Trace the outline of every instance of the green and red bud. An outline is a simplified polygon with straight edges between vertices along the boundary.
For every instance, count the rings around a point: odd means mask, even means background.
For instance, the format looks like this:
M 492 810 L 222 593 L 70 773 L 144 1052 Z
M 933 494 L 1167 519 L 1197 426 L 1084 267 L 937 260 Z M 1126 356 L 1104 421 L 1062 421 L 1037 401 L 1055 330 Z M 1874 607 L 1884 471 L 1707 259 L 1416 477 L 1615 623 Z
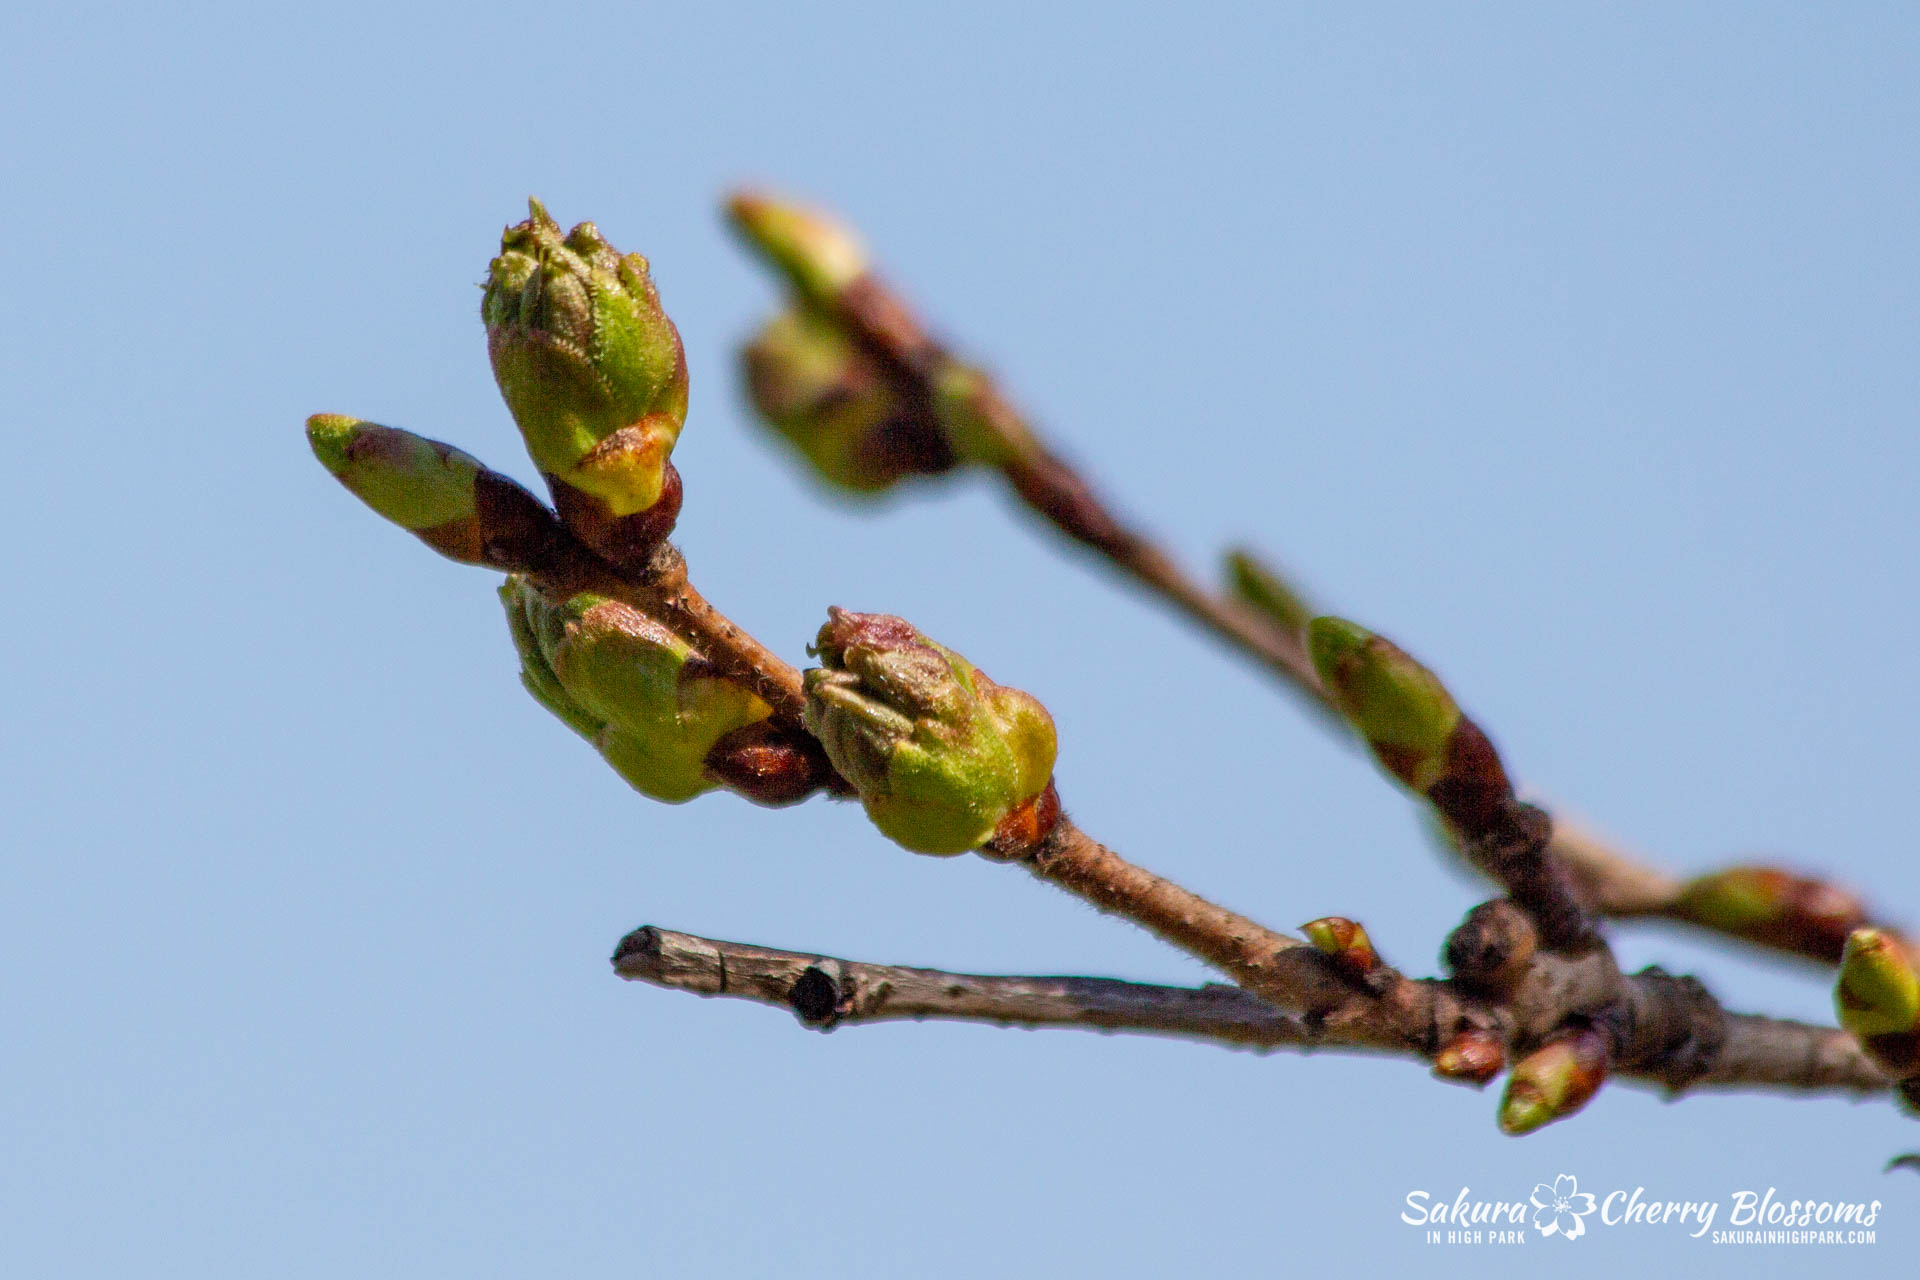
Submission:
M 320 414 L 308 418 L 305 431 L 315 456 L 341 484 L 380 515 L 412 533 L 441 554 L 462 563 L 511 571 L 539 567 L 551 558 L 563 536 L 552 513 L 524 488 L 455 447 L 401 430 L 342 415 Z
M 1455 730 L 1463 719 L 1459 707 L 1435 675 L 1386 638 L 1339 617 L 1314 618 L 1308 626 L 1308 645 L 1314 665 L 1335 703 L 1389 773 L 1412 790 L 1423 794 L 1446 775 Z
M 1047 456 L 1029 427 L 994 390 L 989 375 L 944 353 L 928 380 L 933 415 L 939 426 L 939 433 L 957 460 L 968 464 L 1001 469 L 1032 463 Z
M 1578 1112 L 1595 1096 L 1607 1078 L 1611 1046 L 1605 1033 L 1599 1027 L 1584 1024 L 1563 1029 L 1513 1065 L 1498 1113 L 1498 1124 L 1502 1131 L 1516 1137 Z
M 752 692 L 719 676 L 687 644 L 658 623 L 622 603 L 583 593 L 557 603 L 518 576 L 509 578 L 500 593 L 521 662 L 523 683 L 537 700 L 596 746 L 608 763 L 642 794 L 671 804 L 686 801 L 712 788 L 719 779 L 709 769 L 709 757 L 720 744 L 769 719 L 770 707 Z
M 1504 1049 L 1499 1039 L 1490 1032 L 1471 1027 L 1457 1034 L 1442 1047 L 1433 1060 L 1433 1074 L 1442 1079 L 1469 1084 L 1476 1087 L 1483 1086 L 1497 1076 L 1505 1064 Z
M 1382 963 L 1364 928 L 1356 922 L 1342 917 L 1325 917 L 1308 922 L 1301 926 L 1303 934 L 1316 949 L 1330 957 L 1342 972 L 1355 979 L 1363 979 L 1380 968 Z
M 728 211 L 732 224 L 745 240 L 785 276 L 801 300 L 817 308 L 830 309 L 842 291 L 869 272 L 866 251 L 850 229 L 823 212 L 758 193 L 742 192 L 729 199 Z
M 1693 879 L 1683 888 L 1669 915 L 1775 947 L 1837 961 L 1851 932 L 1866 921 L 1865 909 L 1857 898 L 1829 883 L 1765 866 L 1738 866 Z
M 761 419 L 798 451 L 822 479 L 840 488 L 865 493 L 886 489 L 907 475 L 940 473 L 952 468 L 956 459 L 935 421 L 900 394 L 872 359 L 860 351 L 839 327 L 818 312 L 803 308 L 778 314 L 742 351 L 747 394 Z
M 912 852 L 955 855 L 982 846 L 1003 822 L 1035 806 L 1049 787 L 1057 746 L 1053 722 L 1043 706 L 1029 694 L 997 684 L 960 655 L 932 641 L 897 616 L 854 613 L 835 608 L 812 648 L 824 664 L 805 673 L 807 727 L 818 737 L 834 766 L 859 794 L 870 819 L 881 832 Z
M 482 307 L 496 381 L 534 460 L 551 484 L 563 518 L 591 544 L 623 561 L 650 550 L 669 530 L 678 504 L 678 482 L 668 459 L 685 419 L 689 384 L 679 333 L 663 309 L 644 256 L 616 252 L 589 222 L 564 233 L 538 201 L 530 201 L 531 217 L 503 232 L 500 255 L 491 262 Z
M 1360 735 L 1383 768 L 1406 787 L 1429 800 L 1444 820 L 1471 842 L 1530 847 L 1542 845 L 1550 829 L 1544 814 L 1518 802 L 1500 756 L 1484 732 L 1462 711 L 1437 676 L 1389 640 L 1345 619 L 1321 616 L 1308 623 L 1307 640 L 1310 655 L 1333 704 Z
M 1865 1042 L 1876 1037 L 1911 1035 L 1920 1031 L 1920 975 L 1896 939 L 1884 930 L 1864 926 L 1853 931 L 1846 941 L 1835 990 L 1835 1001 L 1841 1025 Z

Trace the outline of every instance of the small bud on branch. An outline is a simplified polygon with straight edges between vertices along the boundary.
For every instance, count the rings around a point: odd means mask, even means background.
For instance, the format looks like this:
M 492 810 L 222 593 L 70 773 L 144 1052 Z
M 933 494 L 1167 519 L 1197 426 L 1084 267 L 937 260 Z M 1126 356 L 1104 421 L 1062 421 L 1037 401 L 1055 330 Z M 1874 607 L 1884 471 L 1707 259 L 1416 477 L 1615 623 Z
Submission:
M 490 470 L 458 448 L 401 430 L 341 415 L 319 414 L 307 419 L 307 437 L 317 459 L 350 491 L 380 515 L 412 533 L 441 554 L 460 563 L 512 571 L 536 567 L 549 560 L 565 537 L 549 509 L 510 478 Z
M 1481 1087 L 1497 1076 L 1505 1064 L 1504 1050 L 1498 1037 L 1484 1030 L 1470 1029 L 1461 1032 L 1451 1039 L 1434 1057 L 1432 1071 L 1436 1077 Z
M 1920 1026 L 1920 975 L 1887 933 L 1870 927 L 1855 930 L 1847 939 L 1836 984 L 1836 1006 L 1842 1025 L 1861 1038 L 1911 1032 Z
M 1314 947 L 1331 958 L 1342 972 L 1356 979 L 1363 980 L 1382 967 L 1382 962 L 1364 928 L 1354 921 L 1341 917 L 1325 917 L 1308 922 L 1301 926 L 1302 933 Z
M 800 299 L 817 308 L 830 309 L 843 290 L 867 274 L 869 266 L 865 250 L 849 228 L 821 211 L 754 193 L 738 193 L 728 203 L 729 216 L 740 234 L 786 277 Z
M 1835 962 L 1839 959 L 1849 933 L 1866 923 L 1866 912 L 1858 898 L 1824 881 L 1798 876 L 1775 867 L 1747 865 L 1733 867 L 1688 881 L 1666 915 L 1766 945 Z
M 1867 1054 L 1895 1080 L 1899 1094 L 1912 1113 L 1920 1115 L 1920 974 L 1899 940 L 1882 930 L 1869 927 L 1854 930 L 1846 942 L 1835 990 L 1835 1003 L 1841 1025 L 1856 1037 Z
M 1386 638 L 1342 618 L 1319 617 L 1307 627 L 1307 645 L 1315 667 L 1332 702 L 1364 740 L 1380 765 L 1405 787 L 1426 799 L 1462 839 L 1468 859 L 1506 888 L 1510 896 L 1533 917 L 1543 941 L 1554 950 L 1578 951 L 1595 945 L 1598 938 L 1570 879 L 1549 851 L 1552 823 L 1543 810 L 1520 802 L 1495 747 L 1432 672 Z
M 1605 1033 L 1592 1025 L 1576 1025 L 1560 1032 L 1514 1064 L 1499 1108 L 1498 1121 L 1501 1131 L 1517 1137 L 1578 1112 L 1595 1096 L 1607 1078 L 1609 1047 Z

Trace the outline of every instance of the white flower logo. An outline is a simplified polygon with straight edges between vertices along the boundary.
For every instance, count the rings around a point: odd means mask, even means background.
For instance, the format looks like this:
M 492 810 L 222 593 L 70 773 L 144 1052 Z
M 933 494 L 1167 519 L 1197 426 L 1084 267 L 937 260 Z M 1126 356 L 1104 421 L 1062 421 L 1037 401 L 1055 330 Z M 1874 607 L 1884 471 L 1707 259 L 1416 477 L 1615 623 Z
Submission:
M 1538 1183 L 1529 1197 L 1534 1208 L 1533 1223 L 1542 1236 L 1562 1235 L 1567 1240 L 1578 1239 L 1585 1231 L 1584 1217 L 1594 1212 L 1596 1207 L 1593 1195 L 1579 1191 L 1576 1177 L 1563 1174 L 1556 1178 L 1553 1184 Z

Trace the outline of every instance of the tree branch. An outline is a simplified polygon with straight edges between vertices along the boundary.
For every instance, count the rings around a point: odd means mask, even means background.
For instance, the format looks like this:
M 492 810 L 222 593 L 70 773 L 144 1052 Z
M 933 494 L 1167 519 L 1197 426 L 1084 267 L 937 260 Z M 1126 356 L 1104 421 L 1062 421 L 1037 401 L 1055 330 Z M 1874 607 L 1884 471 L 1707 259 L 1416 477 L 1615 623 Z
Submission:
M 750 230 L 748 239 L 797 285 L 804 303 L 826 315 L 867 356 L 898 393 L 937 472 L 963 458 L 995 468 L 1025 506 L 1196 624 L 1269 670 L 1320 713 L 1335 710 L 1306 650 L 1301 629 L 1310 611 L 1290 582 L 1243 550 L 1228 555 L 1233 592 L 1217 593 L 1200 584 L 1150 535 L 1121 517 L 1087 477 L 1064 459 L 986 372 L 962 360 L 879 273 L 863 265 L 857 275 L 832 287 L 794 275 L 794 265 Z M 1683 883 L 1591 832 L 1557 829 L 1547 850 L 1582 885 L 1588 905 L 1609 917 L 1661 917 L 1755 945 L 1832 963 L 1847 930 L 1834 930 L 1834 911 L 1751 925 L 1691 909 Z M 766 207 L 758 197 L 742 193 L 731 204 L 744 226 Z M 851 232 L 823 221 L 807 234 L 851 246 Z M 1920 962 L 1920 941 L 1902 939 L 1909 953 Z
M 1025 1028 L 1076 1028 L 1171 1037 L 1243 1049 L 1379 1053 L 1381 1046 L 1348 1038 L 1340 1028 L 1279 1010 L 1239 988 L 1213 984 L 1197 987 L 1163 986 L 1096 977 L 979 975 L 854 961 L 712 939 L 646 925 L 621 939 L 611 963 L 620 978 L 709 997 L 723 996 L 791 1010 L 805 1026 L 821 1030 L 886 1021 L 938 1019 Z M 1732 1015 L 1720 1060 L 1687 1087 L 1784 1090 L 1869 1096 L 1886 1093 L 1888 1082 L 1848 1035 L 1836 1029 L 1747 1015 Z M 1648 1084 L 1663 1083 L 1658 1076 L 1627 1070 L 1624 1074 Z

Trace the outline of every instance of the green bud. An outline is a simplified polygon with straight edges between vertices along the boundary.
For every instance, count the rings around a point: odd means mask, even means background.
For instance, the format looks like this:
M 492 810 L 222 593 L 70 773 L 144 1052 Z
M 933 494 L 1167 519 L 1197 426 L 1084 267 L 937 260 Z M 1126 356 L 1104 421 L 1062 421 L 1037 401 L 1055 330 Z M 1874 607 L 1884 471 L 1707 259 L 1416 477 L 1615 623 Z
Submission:
M 999 468 L 1040 455 L 1040 447 L 1030 428 L 993 392 L 990 378 L 980 370 L 950 359 L 943 361 L 931 380 L 933 411 L 944 439 L 957 459 L 980 466 Z
M 1830 883 L 1765 866 L 1737 866 L 1694 879 L 1686 884 L 1668 912 L 1677 918 L 1817 958 L 1838 960 L 1849 933 L 1867 918 L 1857 897 Z
M 532 494 L 457 448 L 409 432 L 341 415 L 322 414 L 309 417 L 305 429 L 315 456 L 348 489 L 379 514 L 411 532 L 439 552 L 459 562 L 505 569 L 524 568 L 542 561 L 553 552 L 558 532 L 554 517 Z
M 803 309 L 777 315 L 742 352 L 748 394 L 760 417 L 804 457 L 818 475 L 834 486 L 858 492 L 878 492 L 906 475 L 947 470 L 954 460 L 936 426 L 913 414 L 870 359 L 864 356 L 838 327 L 815 311 Z
M 530 202 L 531 218 L 503 232 L 500 255 L 491 262 L 482 307 L 496 380 L 534 459 L 546 475 L 601 500 L 610 515 L 621 518 L 648 509 L 662 495 L 668 458 L 683 425 L 687 404 L 687 374 L 680 337 L 661 305 L 644 256 L 614 251 L 591 223 L 581 223 L 565 235 L 537 200 Z
M 824 665 L 806 672 L 806 725 L 818 737 L 837 770 L 855 787 L 871 820 L 880 831 L 910 851 L 954 855 L 982 846 L 1014 811 L 1042 794 L 1051 779 L 1057 744 L 1052 720 L 1037 698 L 997 684 L 960 655 L 926 638 L 904 620 L 886 615 L 853 613 L 835 608 L 813 646 Z
M 474 518 L 474 485 L 482 466 L 475 458 L 451 446 L 400 430 L 341 415 L 317 414 L 307 420 L 307 435 L 315 456 L 348 489 L 380 515 L 412 532 Z
M 1777 869 L 1742 866 L 1728 869 L 1691 880 L 1684 888 L 1674 908 L 1679 915 L 1713 928 L 1737 932 L 1780 920 L 1792 906 L 1797 881 Z
M 1731 867 L 1687 882 L 1673 911 L 1704 926 L 1736 933 L 1778 921 L 1791 910 L 1799 880 L 1773 867 Z
M 1498 1113 L 1498 1125 L 1505 1134 L 1519 1136 L 1576 1113 L 1594 1097 L 1606 1080 L 1609 1057 L 1606 1036 L 1596 1028 L 1588 1026 L 1565 1030 L 1513 1065 Z
M 601 732 L 606 726 L 605 720 L 574 699 L 562 685 L 548 658 L 534 624 L 537 617 L 544 621 L 553 607 L 525 579 L 511 576 L 499 590 L 511 637 L 520 660 L 522 685 L 541 705 L 580 735 L 597 744 Z
M 1920 976 L 1896 939 L 1882 930 L 1870 927 L 1855 929 L 1847 938 L 1836 985 L 1835 1001 L 1841 1026 L 1860 1038 L 1912 1033 L 1920 1029 Z
M 1338 707 L 1388 771 L 1414 791 L 1423 793 L 1445 775 L 1449 744 L 1462 718 L 1459 708 L 1438 678 L 1389 640 L 1338 617 L 1318 617 L 1308 625 L 1308 644 L 1315 667 Z
M 744 238 L 786 276 L 800 298 L 816 306 L 829 307 L 838 293 L 869 270 L 865 251 L 850 229 L 823 213 L 756 193 L 738 193 L 728 203 L 731 222 Z
M 1256 611 L 1284 631 L 1299 632 L 1305 628 L 1314 615 L 1312 609 L 1292 585 L 1245 550 L 1232 550 L 1226 559 L 1229 587 L 1234 598 Z
M 523 682 L 535 699 L 595 745 L 610 764 L 639 791 L 657 800 L 678 804 L 714 787 L 704 765 L 708 754 L 727 733 L 768 718 L 771 708 L 750 691 L 719 676 L 684 642 L 650 618 L 619 602 L 582 593 L 558 604 L 516 575 L 499 592 L 521 661 Z

